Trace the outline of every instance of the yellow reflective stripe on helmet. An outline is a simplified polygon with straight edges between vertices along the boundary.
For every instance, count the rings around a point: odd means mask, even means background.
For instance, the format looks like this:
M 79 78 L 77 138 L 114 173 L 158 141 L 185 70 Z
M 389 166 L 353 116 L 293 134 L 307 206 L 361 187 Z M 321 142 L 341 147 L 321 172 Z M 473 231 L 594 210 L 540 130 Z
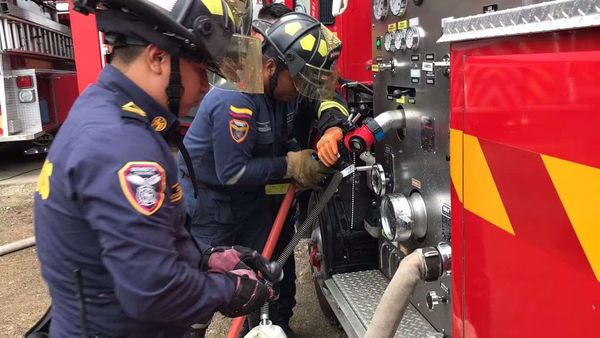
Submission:
M 297 22 L 292 22 L 285 25 L 284 28 L 285 33 L 291 36 L 293 36 L 303 27 Z
M 312 34 L 308 34 L 300 40 L 300 44 L 303 49 L 307 51 L 312 51 L 316 41 L 316 39 Z
M 322 39 L 319 44 L 319 46 L 318 51 L 320 55 L 324 57 L 326 56 L 328 51 L 327 46 L 327 44 L 324 39 Z
M 336 101 L 328 100 L 323 100 L 320 105 L 318 111 L 317 118 L 319 119 L 324 111 L 328 109 L 336 109 L 340 111 L 343 115 L 348 116 L 349 116 L 349 112 L 345 106 Z
M 224 12 L 223 11 L 223 5 L 222 0 L 201 0 L 211 14 L 223 16 Z
M 236 24 L 236 21 L 232 11 L 230 7 L 228 5 L 227 9 L 228 13 L 228 16 L 231 20 L 235 27 Z

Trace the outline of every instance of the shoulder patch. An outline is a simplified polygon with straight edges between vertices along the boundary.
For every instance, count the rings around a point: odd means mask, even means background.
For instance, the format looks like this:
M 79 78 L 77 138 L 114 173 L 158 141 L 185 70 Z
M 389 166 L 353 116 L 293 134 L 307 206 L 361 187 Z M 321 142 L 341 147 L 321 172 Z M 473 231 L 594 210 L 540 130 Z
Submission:
M 129 162 L 122 167 L 118 172 L 119 180 L 122 190 L 126 198 L 136 211 L 144 215 L 149 216 L 155 213 L 162 205 L 165 199 L 166 179 L 166 175 L 162 166 L 155 162 Z
M 230 134 L 233 140 L 237 143 L 242 143 L 246 138 L 248 134 L 249 130 L 249 125 L 247 121 L 235 119 L 230 119 L 229 124 L 229 126 Z
M 229 108 L 230 110 L 229 115 L 237 119 L 251 119 L 253 115 L 253 111 L 248 108 L 239 108 L 232 105 L 231 104 Z

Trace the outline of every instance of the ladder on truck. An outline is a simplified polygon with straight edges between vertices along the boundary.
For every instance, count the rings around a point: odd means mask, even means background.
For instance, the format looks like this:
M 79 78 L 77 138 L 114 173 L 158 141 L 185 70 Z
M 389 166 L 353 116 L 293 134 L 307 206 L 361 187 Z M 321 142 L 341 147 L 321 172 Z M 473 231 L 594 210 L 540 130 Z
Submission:
M 24 10 L 10 3 L 4 1 L 0 1 L 0 53 L 23 53 L 63 59 L 73 59 L 73 54 L 72 41 L 70 33 L 65 27 L 56 22 L 42 16 Z

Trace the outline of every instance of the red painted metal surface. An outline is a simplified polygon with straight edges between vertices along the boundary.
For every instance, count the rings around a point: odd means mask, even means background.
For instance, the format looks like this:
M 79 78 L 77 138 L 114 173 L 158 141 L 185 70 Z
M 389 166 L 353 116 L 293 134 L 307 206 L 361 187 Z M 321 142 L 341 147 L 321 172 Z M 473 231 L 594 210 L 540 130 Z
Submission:
M 95 16 L 91 15 L 86 16 L 74 11 L 71 7 L 70 12 L 71 28 L 76 67 L 77 68 L 78 86 L 80 94 L 90 84 L 95 82 L 98 75 L 102 67 L 99 36 L 96 25 Z
M 600 168 L 600 134 L 594 130 L 600 121 L 596 102 L 600 92 L 597 82 L 600 77 L 600 29 L 590 29 L 460 43 L 452 45 L 451 86 L 451 127 L 477 137 L 514 230 L 514 236 L 463 208 L 453 190 L 452 202 L 453 262 L 453 308 L 455 337 L 564 337 L 597 336 L 596 322 L 600 319 L 600 309 L 593 304 L 600 304 L 600 288 L 540 156 L 544 154 Z M 469 177 L 464 177 L 464 184 L 469 185 Z
M 61 125 L 65 120 L 74 102 L 78 95 L 78 77 L 74 75 L 68 76 L 62 76 L 59 78 L 54 80 L 55 82 L 55 89 L 56 93 L 60 93 L 60 95 L 56 95 L 56 104 L 58 115 L 58 121 Z
M 371 23 L 371 1 L 356 1 L 350 0 L 346 11 L 340 16 L 334 18 L 334 23 L 326 26 L 332 31 L 335 32 L 342 42 L 343 47 L 338 63 L 339 70 L 342 78 L 349 80 L 370 83 L 372 83 L 372 72 L 366 68 L 370 65 L 372 57 L 371 54 L 371 31 L 365 27 L 370 27 Z M 310 15 L 318 19 L 319 15 L 318 0 L 312 0 L 311 4 Z

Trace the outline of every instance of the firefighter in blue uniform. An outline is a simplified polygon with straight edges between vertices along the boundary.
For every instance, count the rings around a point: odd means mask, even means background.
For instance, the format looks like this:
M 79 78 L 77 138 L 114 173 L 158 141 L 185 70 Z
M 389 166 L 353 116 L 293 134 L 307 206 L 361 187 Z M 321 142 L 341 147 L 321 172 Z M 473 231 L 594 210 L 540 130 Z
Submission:
M 328 30 L 312 17 L 299 13 L 288 13 L 264 33 L 263 65 L 264 94 L 254 94 L 238 93 L 214 87 L 204 98 L 197 114 L 183 141 L 190 154 L 200 188 L 197 200 L 187 199 L 188 209 L 192 217 L 192 234 L 199 240 L 215 245 L 230 245 L 237 244 L 261 250 L 268 235 L 274 216 L 269 207 L 266 191 L 285 178 L 292 178 L 301 189 L 316 188 L 325 178 L 326 168 L 313 158 L 313 150 L 301 150 L 293 137 L 295 107 L 298 94 L 315 99 L 333 96 L 337 75 L 332 69 L 341 47 L 340 41 Z M 193 190 L 190 172 L 186 166 L 180 163 L 185 194 L 191 197 Z M 274 323 L 286 327 L 288 318 L 282 323 L 275 319 Z M 293 271 L 287 274 L 293 283 Z
M 89 87 L 77 100 L 54 142 L 41 172 L 35 196 L 35 230 L 42 273 L 52 298 L 50 337 L 181 337 L 191 324 L 204 322 L 217 311 L 231 317 L 247 314 L 274 298 L 274 292 L 257 277 L 257 269 L 269 277 L 267 262 L 255 251 L 241 247 L 213 248 L 193 241 L 185 227 L 186 215 L 183 195 L 170 145 L 181 143 L 176 114 L 187 111 L 207 87 L 206 68 L 217 71 L 226 63 L 238 71 L 232 82 L 247 88 L 244 63 L 233 65 L 235 51 L 228 47 L 245 45 L 229 41 L 249 38 L 235 35 L 234 18 L 223 0 L 182 0 L 165 3 L 131 0 L 126 2 L 104 0 L 97 9 L 84 6 L 87 2 L 75 1 L 76 10 L 95 13 L 99 27 L 113 47 L 113 61 L 101 73 L 97 83 Z M 253 51 L 244 49 L 237 54 L 248 57 Z

